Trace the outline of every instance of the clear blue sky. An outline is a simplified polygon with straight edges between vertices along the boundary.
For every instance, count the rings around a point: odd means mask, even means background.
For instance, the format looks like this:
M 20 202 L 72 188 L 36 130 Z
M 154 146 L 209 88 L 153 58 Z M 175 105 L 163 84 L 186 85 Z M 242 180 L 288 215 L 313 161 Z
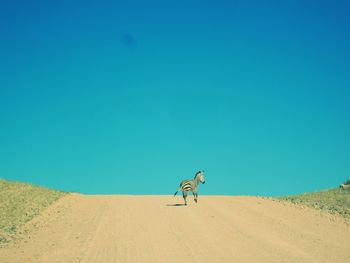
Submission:
M 207 183 L 200 187 L 199 194 L 226 194 L 277 195 L 319 190 L 336 186 L 350 176 L 350 3 L 345 1 L 185 1 L 1 1 L 0 9 L 0 178 L 24 181 L 59 189 L 91 193 L 168 194 L 175 192 L 181 179 L 192 178 L 196 170 L 205 169 Z

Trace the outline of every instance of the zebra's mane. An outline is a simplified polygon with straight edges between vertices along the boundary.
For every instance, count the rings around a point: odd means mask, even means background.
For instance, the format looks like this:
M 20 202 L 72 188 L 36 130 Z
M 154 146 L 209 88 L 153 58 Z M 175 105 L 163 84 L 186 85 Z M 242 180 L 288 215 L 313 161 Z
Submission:
M 198 171 L 195 175 L 194 179 L 195 178 L 199 175 L 198 174 L 202 173 L 202 171 Z

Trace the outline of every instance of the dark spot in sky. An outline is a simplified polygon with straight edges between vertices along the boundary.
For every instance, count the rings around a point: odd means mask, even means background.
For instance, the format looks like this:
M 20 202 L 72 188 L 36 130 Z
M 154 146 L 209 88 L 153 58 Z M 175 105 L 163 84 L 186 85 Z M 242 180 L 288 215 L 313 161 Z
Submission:
M 130 49 L 135 49 L 137 46 L 137 42 L 135 38 L 132 34 L 128 33 L 122 33 L 120 37 L 120 40 L 122 44 L 126 47 Z

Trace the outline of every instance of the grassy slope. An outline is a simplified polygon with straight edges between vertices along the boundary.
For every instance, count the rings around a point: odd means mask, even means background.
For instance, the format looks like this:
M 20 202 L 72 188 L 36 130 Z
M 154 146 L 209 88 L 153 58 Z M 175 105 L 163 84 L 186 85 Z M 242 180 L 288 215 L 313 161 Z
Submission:
M 291 196 L 281 197 L 277 198 L 280 200 L 285 200 L 297 204 L 305 205 L 314 208 L 326 211 L 332 213 L 340 214 L 342 216 L 347 219 L 350 219 L 350 190 L 330 189 L 331 190 L 326 190 L 318 192 L 300 194 Z
M 47 189 L 29 184 L 16 182 L 7 181 L 0 179 L 0 245 L 11 241 L 20 227 L 37 215 L 56 200 L 65 195 L 65 192 Z

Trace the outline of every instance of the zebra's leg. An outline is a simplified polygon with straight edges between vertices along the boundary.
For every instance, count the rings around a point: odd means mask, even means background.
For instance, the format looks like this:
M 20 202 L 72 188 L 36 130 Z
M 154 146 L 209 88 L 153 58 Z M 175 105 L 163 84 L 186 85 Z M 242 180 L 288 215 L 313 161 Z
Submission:
M 198 196 L 197 192 L 193 192 L 194 200 L 197 204 L 197 200 Z
M 183 192 L 183 196 L 186 207 L 187 205 L 187 200 L 186 202 L 187 194 L 186 192 Z

